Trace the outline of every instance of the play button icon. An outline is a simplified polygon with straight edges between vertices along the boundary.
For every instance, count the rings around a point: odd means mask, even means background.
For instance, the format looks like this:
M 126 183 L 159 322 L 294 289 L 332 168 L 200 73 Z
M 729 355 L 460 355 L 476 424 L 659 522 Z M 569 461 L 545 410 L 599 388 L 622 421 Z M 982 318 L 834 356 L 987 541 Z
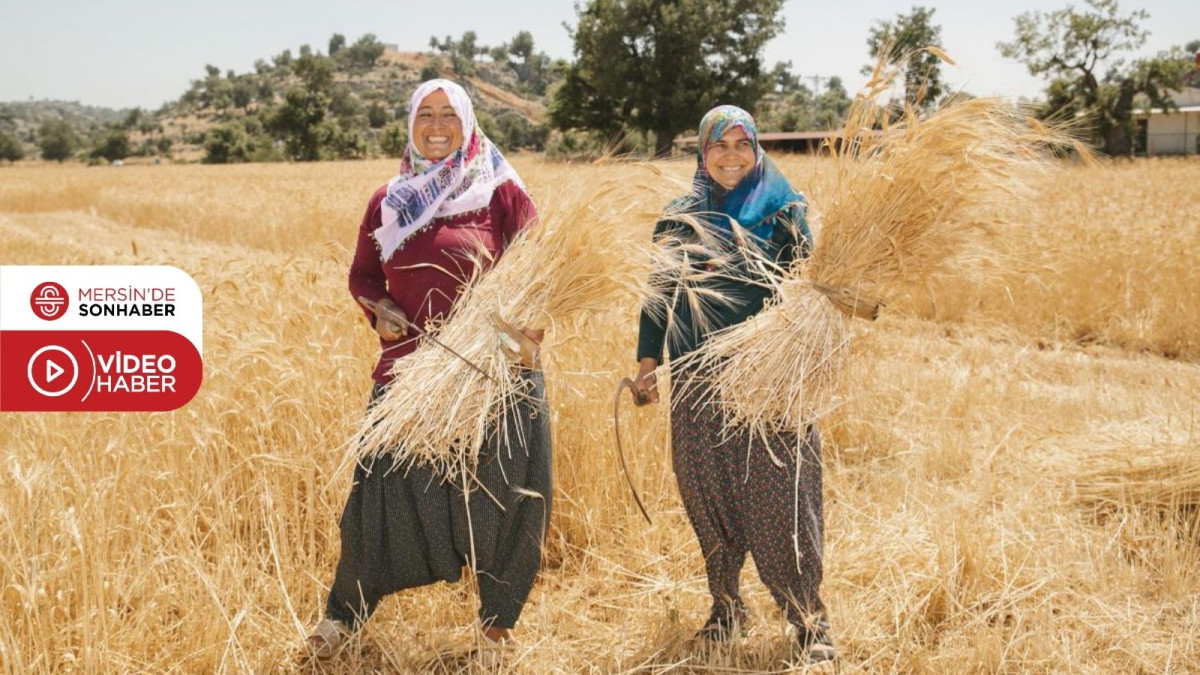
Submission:
M 46 397 L 56 397 L 64 395 L 72 389 L 78 380 L 78 363 L 70 351 L 58 345 L 48 345 L 36 351 L 29 360 L 27 368 L 28 383 L 38 392 Z

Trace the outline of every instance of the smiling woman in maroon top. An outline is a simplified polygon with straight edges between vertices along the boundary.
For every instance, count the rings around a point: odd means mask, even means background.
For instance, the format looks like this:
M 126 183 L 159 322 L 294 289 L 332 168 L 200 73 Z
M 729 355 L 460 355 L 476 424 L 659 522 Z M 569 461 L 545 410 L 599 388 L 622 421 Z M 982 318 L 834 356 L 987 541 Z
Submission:
M 523 370 L 532 394 L 505 412 L 482 449 L 472 478 L 491 498 L 464 499 L 462 479 L 451 480 L 426 466 L 414 465 L 394 471 L 391 457 L 360 461 L 341 521 L 341 555 L 323 618 L 309 638 L 317 657 L 330 657 L 347 636 L 360 627 L 384 596 L 400 590 L 460 578 L 463 567 L 474 562 L 480 591 L 480 620 L 485 638 L 494 642 L 509 640 L 537 572 L 550 505 L 550 433 L 541 372 Z M 399 174 L 372 195 L 364 215 L 349 276 L 349 293 L 383 306 L 425 331 L 449 314 L 465 281 L 471 277 L 481 246 L 496 260 L 516 235 L 536 217 L 536 211 L 514 169 L 478 128 L 467 93 L 458 85 L 441 79 L 421 84 L 410 103 L 409 139 Z M 373 374 L 372 403 L 390 386 L 420 391 L 417 383 L 392 380 L 392 363 L 417 349 L 417 336 L 403 324 L 364 311 L 382 346 Z M 524 329 L 526 335 L 540 342 L 541 330 Z

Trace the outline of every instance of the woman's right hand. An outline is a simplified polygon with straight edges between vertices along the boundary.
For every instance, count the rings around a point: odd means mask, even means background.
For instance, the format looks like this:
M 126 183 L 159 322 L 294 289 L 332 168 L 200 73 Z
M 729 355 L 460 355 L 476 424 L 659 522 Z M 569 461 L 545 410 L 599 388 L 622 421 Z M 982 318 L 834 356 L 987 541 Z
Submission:
M 388 319 L 381 315 L 376 315 L 375 328 L 378 335 L 385 341 L 395 341 L 407 335 L 407 326 Z M 405 312 L 399 308 L 390 298 L 386 298 L 378 302 L 379 306 L 387 309 L 401 317 L 407 319 Z
M 658 364 L 656 359 L 647 357 L 642 359 L 639 364 L 639 372 L 632 382 L 636 392 L 635 403 L 639 405 L 659 402 L 659 396 L 655 371 Z

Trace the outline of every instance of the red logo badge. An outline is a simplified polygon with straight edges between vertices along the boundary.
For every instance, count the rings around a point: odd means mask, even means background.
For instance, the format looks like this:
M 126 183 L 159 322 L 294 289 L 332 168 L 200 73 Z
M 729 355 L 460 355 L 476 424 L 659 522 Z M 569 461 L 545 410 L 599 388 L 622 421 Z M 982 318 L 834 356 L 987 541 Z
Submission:
M 171 411 L 188 404 L 202 384 L 203 298 L 199 287 L 185 271 L 169 266 L 117 266 L 95 265 L 71 266 L 0 266 L 0 411 L 58 412 L 83 411 Z
M 187 339 L 176 333 L 165 331 L 57 331 L 13 331 L 4 335 L 4 350 L 0 354 L 0 368 L 6 375 L 0 388 L 0 411 L 169 411 L 185 405 L 198 392 L 203 376 L 201 355 Z
M 44 320 L 49 321 L 58 319 L 65 315 L 69 307 L 69 299 L 65 288 L 56 282 L 44 282 L 37 286 L 30 297 L 30 305 L 35 315 Z

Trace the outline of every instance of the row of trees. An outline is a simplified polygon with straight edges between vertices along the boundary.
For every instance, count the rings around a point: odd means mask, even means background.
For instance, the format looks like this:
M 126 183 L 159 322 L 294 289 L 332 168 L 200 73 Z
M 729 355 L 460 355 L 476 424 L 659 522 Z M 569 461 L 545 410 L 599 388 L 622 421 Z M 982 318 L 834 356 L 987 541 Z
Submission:
M 809 89 L 792 72 L 790 63 L 777 63 L 772 70 L 764 68 L 762 56 L 764 47 L 785 25 L 779 15 L 783 0 L 736 0 L 714 4 L 697 0 L 663 3 L 652 0 L 592 0 L 579 9 L 578 22 L 572 33 L 576 60 L 565 68 L 563 84 L 554 91 L 550 107 L 551 124 L 560 129 L 589 129 L 615 138 L 634 133 L 651 133 L 656 154 L 669 152 L 675 135 L 693 129 L 700 116 L 716 103 L 731 103 L 756 112 L 763 130 L 830 129 L 842 121 L 851 101 L 839 78 L 830 78 L 824 91 Z M 919 106 L 933 106 L 944 94 L 938 58 L 921 48 L 941 45 L 940 28 L 931 22 L 935 10 L 917 7 L 911 13 L 874 24 L 867 43 L 872 59 L 886 52 L 894 56 L 912 54 L 904 69 L 905 98 Z
M 478 113 L 483 130 L 507 147 L 543 147 L 553 127 L 566 145 L 621 141 L 625 146 L 667 154 L 676 135 L 692 130 L 701 114 L 716 103 L 732 103 L 756 112 L 765 130 L 824 129 L 838 125 L 851 102 L 841 81 L 832 77 L 823 90 L 806 87 L 787 62 L 764 67 L 763 47 L 783 30 L 782 0 L 727 0 L 718 4 L 699 0 L 589 0 L 577 8 L 577 24 L 568 28 L 574 43 L 574 61 L 554 61 L 536 49 L 531 33 L 522 30 L 505 44 L 482 46 L 473 31 L 428 42 L 436 54 L 419 76 L 423 79 L 440 75 L 447 60 L 458 77 L 478 76 L 531 97 L 548 97 L 548 125 L 535 125 L 517 112 Z M 360 95 L 338 73 L 362 73 L 373 68 L 385 49 L 370 33 L 349 45 L 343 35 L 332 35 L 326 56 L 303 45 L 295 58 L 289 49 L 255 65 L 255 72 L 240 75 L 207 65 L 205 77 L 194 82 L 179 104 L 212 111 L 227 121 L 200 138 L 210 162 L 288 159 L 363 158 L 373 148 L 397 155 L 406 143 L 403 90 L 386 87 Z M 1133 113 L 1139 104 L 1170 109 L 1170 92 L 1178 89 L 1200 41 L 1127 63 L 1120 57 L 1146 44 L 1145 11 L 1123 12 L 1115 0 L 1085 0 L 1085 6 L 1016 16 L 1014 39 L 996 45 L 1001 55 L 1024 62 L 1031 73 L 1049 80 L 1040 115 L 1091 121 L 1095 143 L 1111 155 L 1127 154 L 1131 147 Z M 870 57 L 888 56 L 903 61 L 902 91 L 895 100 L 926 109 L 939 105 L 948 94 L 937 55 L 924 47 L 941 47 L 941 27 L 934 22 L 935 10 L 921 6 L 870 26 L 866 42 Z M 115 160 L 132 152 L 127 131 L 136 129 L 151 137 L 156 122 L 136 109 L 122 125 L 114 124 L 92 137 L 90 156 Z M 81 141 L 53 124 L 38 130 L 43 157 L 56 160 L 77 151 Z M 0 159 L 15 156 L 21 145 L 0 136 Z
M 124 124 L 110 124 L 98 129 L 88 137 L 81 135 L 73 125 L 64 120 L 49 120 L 39 126 L 36 133 L 36 144 L 43 159 L 50 161 L 62 161 L 76 156 L 81 150 L 92 160 L 109 162 L 124 159 L 132 155 L 168 155 L 173 141 L 165 137 L 147 137 L 142 147 L 135 147 L 130 138 L 129 131 L 136 127 L 146 135 L 161 129 L 155 124 L 139 123 L 141 111 L 134 109 Z M 0 160 L 16 161 L 25 157 L 24 147 L 18 139 L 8 133 L 0 133 Z
M 407 93 L 400 87 L 386 87 L 381 91 L 365 91 L 365 101 L 339 73 L 351 73 L 378 59 L 384 47 L 370 34 L 348 47 L 342 35 L 335 34 L 330 40 L 328 56 L 302 46 L 296 59 L 287 51 L 273 58 L 273 66 L 260 61 L 255 73 L 242 77 L 231 72 L 221 79 L 218 68 L 208 67 L 208 78 L 195 82 L 186 103 L 210 108 L 228 120 L 200 139 L 205 149 L 205 161 L 214 163 L 259 161 L 288 158 L 301 161 L 337 158 L 361 158 L 374 151 L 397 157 L 408 143 L 404 119 Z M 440 76 L 444 65 L 441 60 L 449 55 L 459 76 L 476 72 L 474 57 L 487 52 L 516 83 L 516 87 L 532 96 L 544 91 L 550 81 L 548 56 L 535 50 L 532 35 L 523 30 L 508 43 L 491 48 L 477 46 L 474 32 L 468 31 L 459 39 L 430 40 L 441 55 L 431 60 L 420 74 L 421 80 Z M 548 131 L 515 112 L 506 112 L 493 116 L 481 110 L 476 112 L 484 132 L 507 147 L 543 147 Z M 254 85 L 266 98 L 246 104 L 240 111 L 220 107 L 220 92 L 250 76 Z M 462 59 L 469 59 L 471 66 L 463 65 Z
M 429 47 L 450 60 L 450 65 L 459 76 L 467 77 L 477 74 L 477 57 L 486 56 L 494 63 L 506 65 L 516 77 L 519 91 L 534 96 L 543 96 L 556 77 L 555 62 L 543 52 L 535 51 L 533 35 L 527 31 L 520 31 L 508 42 L 491 47 L 477 44 L 477 34 L 473 31 L 466 31 L 458 40 L 448 35 L 440 40 L 435 36 L 430 38 Z M 562 64 L 557 64 L 561 70 Z
M 1014 40 L 996 45 L 1002 55 L 1023 62 L 1031 74 L 1050 79 L 1042 112 L 1044 116 L 1071 119 L 1082 117 L 1090 122 L 1094 144 L 1110 155 L 1128 155 L 1132 151 L 1134 106 L 1140 101 L 1153 108 L 1168 110 L 1173 107 L 1169 92 L 1179 90 L 1184 77 L 1193 66 L 1192 56 L 1200 47 L 1200 40 L 1160 52 L 1156 56 L 1126 62 L 1119 57 L 1143 46 L 1149 33 L 1140 26 L 1149 14 L 1143 10 L 1123 13 L 1116 0 L 1085 0 L 1085 8 L 1077 9 L 1073 6 L 1052 12 L 1028 12 L 1017 16 Z
M 368 155 L 368 140 L 382 135 L 380 131 L 393 117 L 391 110 L 377 100 L 366 106 L 347 84 L 337 82 L 337 75 L 369 72 L 385 50 L 374 34 L 367 34 L 350 44 L 342 34 L 334 34 L 328 42 L 328 55 L 314 50 L 308 45 L 301 46 L 297 57 L 288 49 L 266 61 L 256 61 L 254 73 L 239 75 L 230 70 L 223 78 L 215 66 L 207 66 L 207 77 L 196 81 L 179 104 L 210 110 L 227 120 L 198 138 L 205 150 L 204 162 L 219 163 L 291 159 L 301 161 L 362 158 Z
M 718 101 L 758 110 L 767 127 L 784 130 L 833 127 L 840 121 L 849 102 L 839 80 L 820 95 L 801 85 L 786 63 L 767 71 L 762 64 L 763 46 L 782 30 L 781 0 L 732 0 L 717 4 L 694 0 L 664 3 L 653 0 L 591 0 L 578 9 L 578 23 L 572 32 L 576 60 L 565 67 L 563 83 L 551 94 L 550 119 L 557 129 L 587 129 L 616 138 L 634 132 L 653 134 L 656 153 L 667 153 L 676 134 L 692 129 L 701 114 Z M 1085 0 L 1085 8 L 1021 14 L 1015 21 L 1015 39 L 997 45 L 1001 55 L 1024 62 L 1032 74 L 1050 79 L 1042 116 L 1089 120 L 1096 145 L 1112 156 L 1130 153 L 1134 110 L 1138 104 L 1164 109 L 1172 107 L 1170 92 L 1179 90 L 1200 41 L 1127 63 L 1118 57 L 1144 45 L 1148 34 L 1140 25 L 1149 15 L 1143 11 L 1123 13 L 1116 0 Z M 918 6 L 908 13 L 874 23 L 866 40 L 870 57 L 888 56 L 902 61 L 903 102 L 926 110 L 940 104 L 947 95 L 939 57 L 926 46 L 941 47 L 941 27 L 932 21 L 936 10 Z

